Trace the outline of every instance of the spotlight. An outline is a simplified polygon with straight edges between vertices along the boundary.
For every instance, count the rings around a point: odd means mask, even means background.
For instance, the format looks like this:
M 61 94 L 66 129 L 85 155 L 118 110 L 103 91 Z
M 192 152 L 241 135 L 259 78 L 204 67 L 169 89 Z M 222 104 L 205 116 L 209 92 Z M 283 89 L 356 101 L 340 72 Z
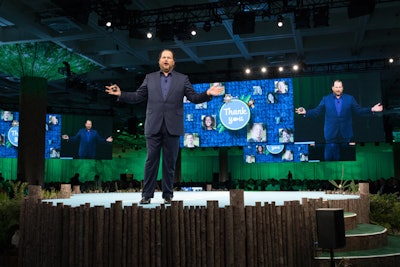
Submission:
M 390 58 L 389 57 L 388 62 L 392 64 L 394 61 L 394 59 L 392 58 Z
M 196 25 L 192 24 L 190 27 L 190 32 L 191 36 L 193 36 L 197 35 L 197 29 Z
M 282 15 L 278 15 L 277 20 L 277 25 L 279 28 L 283 27 L 284 23 L 283 24 L 283 19 Z
M 205 23 L 204 21 L 203 29 L 205 32 L 209 32 L 211 29 L 211 22 L 210 21 L 206 21 Z
M 267 72 L 267 68 L 265 67 L 261 67 L 261 69 L 260 69 L 262 73 L 266 73 Z
M 299 69 L 299 65 L 295 64 L 296 65 L 292 65 L 294 66 L 292 67 L 294 71 L 298 71 Z
M 111 33 L 115 30 L 114 29 L 111 19 L 109 19 L 109 18 L 105 20 L 105 27 L 106 31 Z
M 153 35 L 151 31 L 148 31 L 146 35 L 147 38 L 150 39 L 154 36 Z
M 283 72 L 284 68 L 282 66 L 278 68 L 279 72 Z
M 245 71 L 246 74 L 250 74 L 251 73 L 251 69 L 250 68 L 246 68 Z

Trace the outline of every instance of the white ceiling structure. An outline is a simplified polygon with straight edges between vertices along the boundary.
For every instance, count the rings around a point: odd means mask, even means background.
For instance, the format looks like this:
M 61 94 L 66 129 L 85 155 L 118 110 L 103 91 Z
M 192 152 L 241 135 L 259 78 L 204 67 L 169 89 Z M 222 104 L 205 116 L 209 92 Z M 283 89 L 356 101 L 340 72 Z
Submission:
M 98 70 L 79 76 L 78 80 L 100 90 L 108 83 L 116 82 L 125 90 L 135 90 L 143 78 L 144 73 L 157 70 L 158 53 L 164 48 L 173 49 L 176 59 L 176 69 L 189 75 L 192 82 L 246 79 L 243 70 L 247 66 L 254 70 L 252 79 L 273 75 L 274 67 L 300 63 L 305 73 L 324 73 L 332 71 L 378 69 L 387 69 L 387 59 L 391 57 L 395 59 L 393 66 L 400 65 L 400 1 L 380 0 L 297 0 L 271 1 L 183 0 L 31 0 L 0 0 L 0 45 L 51 41 L 90 60 L 99 66 Z M 97 112 L 111 110 L 118 113 L 118 108 L 108 96 L 99 91 L 88 93 L 67 89 L 65 80 L 49 82 L 49 95 L 48 106 L 59 112 L 63 108 L 91 110 Z M 156 25 L 163 24 L 177 25 L 183 22 L 197 27 L 197 35 L 188 40 L 183 40 L 175 34 L 171 41 L 161 41 Z M 0 81 L 0 105 L 18 105 L 19 82 L 3 72 Z M 254 32 L 237 35 L 233 26 L 234 16 L 238 11 L 253 12 L 255 19 Z M 327 18 L 328 26 L 314 26 L 313 11 L 326 6 L 328 14 L 323 13 L 322 18 Z M 302 9 L 308 9 L 310 13 L 310 27 L 301 27 L 295 16 Z M 116 25 L 112 33 L 98 22 L 105 21 L 110 13 Z M 150 29 L 155 36 L 149 40 L 139 35 Z M 266 76 L 261 76 L 258 70 L 262 65 L 268 68 Z M 208 19 L 212 25 L 209 31 L 203 30 L 203 25 Z M 284 25 L 279 29 L 276 23 L 279 16 L 283 17 Z M 372 3 L 372 9 L 368 10 L 368 3 Z M 240 22 L 247 25 L 252 20 Z M 130 107 L 129 112 L 137 112 Z M 286 76 L 295 75 L 288 72 Z

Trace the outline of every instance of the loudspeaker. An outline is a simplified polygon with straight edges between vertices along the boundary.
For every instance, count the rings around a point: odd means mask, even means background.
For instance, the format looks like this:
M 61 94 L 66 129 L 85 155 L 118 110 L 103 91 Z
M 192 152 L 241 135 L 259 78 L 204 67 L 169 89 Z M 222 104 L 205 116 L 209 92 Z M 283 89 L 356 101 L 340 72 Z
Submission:
M 370 14 L 374 11 L 375 5 L 375 0 L 351 0 L 349 1 L 348 12 L 348 16 L 349 18 L 353 18 L 362 16 Z
M 322 208 L 316 210 L 317 231 L 318 247 L 326 249 L 333 249 L 343 247 L 346 245 L 345 237 L 344 214 L 343 209 L 329 208 Z
M 234 19 L 232 25 L 234 35 L 235 34 L 247 34 L 254 33 L 255 31 L 255 14 L 252 12 L 239 12 L 234 15 Z

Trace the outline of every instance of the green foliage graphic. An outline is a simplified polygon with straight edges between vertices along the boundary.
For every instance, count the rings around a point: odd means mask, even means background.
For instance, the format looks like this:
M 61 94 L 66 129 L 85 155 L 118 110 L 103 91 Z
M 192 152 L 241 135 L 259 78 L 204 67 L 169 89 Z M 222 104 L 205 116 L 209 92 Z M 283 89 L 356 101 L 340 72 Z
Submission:
M 86 73 L 97 68 L 97 65 L 91 61 L 76 54 L 69 50 L 59 46 L 52 42 L 36 42 L 34 43 L 8 44 L 0 46 L 0 71 L 5 73 L 13 77 L 20 78 L 26 76 L 31 76 L 42 77 L 51 80 L 56 80 L 64 78 L 64 74 L 59 72 L 59 69 L 65 66 L 62 62 L 68 62 L 72 73 L 79 75 L 80 74 Z

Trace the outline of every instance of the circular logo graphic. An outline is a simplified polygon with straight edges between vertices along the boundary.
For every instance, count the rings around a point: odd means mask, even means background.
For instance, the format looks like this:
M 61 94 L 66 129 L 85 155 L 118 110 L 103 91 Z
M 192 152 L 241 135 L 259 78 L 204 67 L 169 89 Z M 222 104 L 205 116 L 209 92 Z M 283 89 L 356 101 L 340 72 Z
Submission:
M 241 100 L 237 99 L 233 99 L 226 103 L 221 106 L 219 114 L 220 120 L 224 127 L 230 130 L 239 130 L 245 127 L 249 121 L 251 113 L 249 108 L 247 104 Z
M 7 134 L 8 139 L 10 143 L 14 146 L 18 147 L 18 138 L 19 130 L 19 126 L 14 126 L 10 128 Z
M 269 152 L 269 153 L 274 154 L 278 154 L 282 152 L 284 148 L 284 145 L 267 145 L 266 147 Z

